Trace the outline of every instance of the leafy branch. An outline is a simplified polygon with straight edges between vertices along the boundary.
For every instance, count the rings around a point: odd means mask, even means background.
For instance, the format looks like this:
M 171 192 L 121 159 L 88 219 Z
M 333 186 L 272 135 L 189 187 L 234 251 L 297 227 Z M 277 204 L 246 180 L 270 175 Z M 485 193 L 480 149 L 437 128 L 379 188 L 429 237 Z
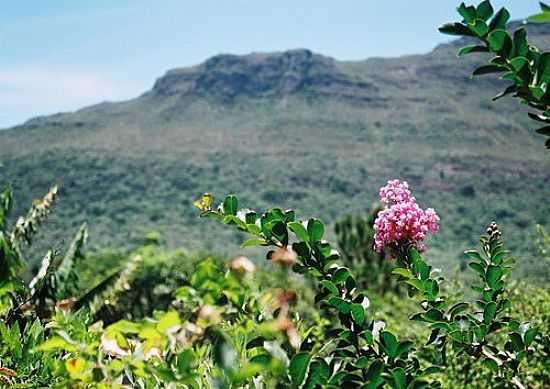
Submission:
M 402 267 L 394 269 L 393 273 L 410 286 L 412 295 L 420 295 L 422 312 L 414 314 L 410 319 L 428 323 L 432 330 L 428 344 L 435 343 L 444 357 L 447 345 L 472 357 L 483 360 L 483 364 L 495 372 L 500 379 L 508 379 L 519 387 L 522 387 L 517 376 L 520 362 L 531 350 L 530 348 L 538 333 L 536 329 L 530 327 L 529 323 L 521 323 L 516 319 L 505 315 L 511 306 L 511 301 L 506 296 L 506 278 L 513 268 L 514 260 L 504 248 L 497 225 L 493 222 L 487 231 L 487 234 L 480 239 L 482 251 L 471 250 L 464 252 L 471 260 L 468 267 L 479 276 L 481 283 L 472 288 L 480 293 L 480 298 L 476 303 L 479 308 L 470 311 L 470 304 L 466 302 L 459 302 L 449 307 L 445 297 L 439 294 L 441 279 L 433 276 L 431 267 L 422 258 L 416 249 L 407 245 L 396 251 L 395 255 Z M 508 339 L 502 350 L 491 342 L 491 336 L 505 330 Z M 507 372 L 511 372 L 512 377 L 507 377 Z
M 496 100 L 507 95 L 512 95 L 539 112 L 528 112 L 529 118 L 547 125 L 537 130 L 539 134 L 550 137 L 550 91 L 548 87 L 550 83 L 550 52 L 543 52 L 528 42 L 525 28 L 517 28 L 511 36 L 507 30 L 507 25 L 511 15 L 505 7 L 495 13 L 490 1 L 485 0 L 476 7 L 462 4 L 456 9 L 463 18 L 461 22 L 449 23 L 439 28 L 440 33 L 476 38 L 480 43 L 469 45 L 459 50 L 459 56 L 475 53 L 489 53 L 495 55 L 488 63 L 474 70 L 473 75 L 476 76 L 494 73 L 502 74 L 500 78 L 512 82 L 507 88 L 492 99 Z M 550 7 L 541 3 L 542 13 L 527 19 L 536 22 L 545 22 L 550 21 Z M 545 141 L 546 147 L 550 149 L 550 138 Z
M 309 275 L 317 281 L 318 289 L 315 301 L 325 308 L 335 311 L 342 327 L 330 332 L 329 338 L 335 339 L 335 347 L 330 350 L 330 365 L 322 355 L 312 354 L 310 350 L 302 350 L 292 358 L 289 369 L 293 384 L 298 387 L 306 381 L 312 385 L 345 386 L 360 386 L 367 382 L 366 387 L 375 388 L 385 383 L 395 388 L 424 387 L 431 384 L 423 377 L 440 370 L 434 366 L 421 370 L 419 360 L 413 354 L 413 344 L 409 341 L 399 341 L 393 333 L 384 330 L 380 322 L 368 320 L 367 309 L 369 301 L 365 293 L 357 288 L 357 283 L 349 269 L 340 265 L 340 254 L 324 239 L 325 227 L 320 220 L 313 218 L 306 221 L 297 220 L 293 210 L 269 209 L 263 215 L 247 209 L 239 210 L 237 197 L 229 194 L 217 209 L 212 209 L 213 198 L 209 193 L 194 203 L 202 212 L 201 217 L 212 217 L 225 224 L 230 225 L 252 236 L 242 246 L 262 246 L 273 247 L 266 256 L 273 262 L 292 267 L 297 273 Z

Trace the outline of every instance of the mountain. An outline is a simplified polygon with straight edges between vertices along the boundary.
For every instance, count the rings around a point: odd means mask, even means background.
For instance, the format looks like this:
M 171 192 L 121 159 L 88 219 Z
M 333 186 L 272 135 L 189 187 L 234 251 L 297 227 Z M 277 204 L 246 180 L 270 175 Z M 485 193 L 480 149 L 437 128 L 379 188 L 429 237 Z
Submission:
M 492 77 L 470 78 L 471 71 L 486 59 L 483 55 L 457 59 L 456 50 L 465 40 L 438 45 L 431 53 L 393 58 L 372 58 L 362 61 L 340 61 L 302 49 L 282 52 L 214 56 L 198 66 L 171 70 L 157 80 L 151 90 L 130 101 L 102 103 L 73 112 L 34 118 L 21 125 L 0 132 L 0 163 L 3 183 L 11 182 L 18 196 L 18 212 L 55 182 L 61 186 L 59 205 L 43 241 L 54 242 L 67 238 L 84 220 L 89 222 L 93 246 L 130 247 L 151 229 L 160 229 L 167 245 L 235 253 L 242 237 L 195 218 L 198 214 L 189 204 L 204 191 L 211 191 L 220 198 L 231 191 L 239 194 L 244 205 L 261 209 L 270 206 L 295 207 L 304 216 L 319 216 L 332 223 L 349 213 L 366 212 L 377 198 L 377 189 L 394 176 L 408 180 L 422 205 L 435 207 L 442 216 L 441 235 L 432 242 L 431 260 L 447 269 L 463 250 L 474 244 L 488 222 L 497 220 L 519 258 L 522 272 L 538 272 L 542 267 L 533 255 L 532 240 L 535 224 L 550 221 L 550 159 L 526 114 L 527 109 L 511 99 L 490 100 L 505 85 Z M 529 37 L 541 48 L 550 48 L 550 27 L 529 25 Z

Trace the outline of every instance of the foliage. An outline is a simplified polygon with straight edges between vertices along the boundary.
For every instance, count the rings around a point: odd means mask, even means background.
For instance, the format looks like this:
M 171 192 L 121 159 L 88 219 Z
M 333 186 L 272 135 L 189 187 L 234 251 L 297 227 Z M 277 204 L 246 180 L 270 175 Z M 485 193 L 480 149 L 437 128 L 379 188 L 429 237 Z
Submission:
M 306 367 L 299 377 L 301 384 L 312 378 L 319 385 L 341 384 L 358 386 L 362 383 L 375 387 L 384 384 L 394 387 L 405 387 L 409 385 L 436 385 L 422 377 L 441 370 L 436 365 L 422 369 L 412 341 L 398 341 L 396 336 L 388 330 L 380 331 L 379 323 L 367 317 L 368 298 L 358 287 L 349 269 L 339 265 L 340 255 L 323 239 L 324 225 L 318 219 L 296 220 L 294 210 L 271 209 L 260 215 L 248 209 L 238 209 L 238 199 L 233 195 L 227 196 L 217 209 L 212 209 L 211 194 L 206 194 L 195 205 L 202 210 L 202 216 L 215 218 L 253 236 L 242 244 L 246 247 L 258 245 L 275 247 L 266 255 L 273 263 L 293 267 L 294 271 L 306 274 L 316 279 L 318 290 L 315 300 L 324 308 L 334 310 L 338 317 L 342 329 L 327 334 L 329 341 L 335 342 L 336 347 L 329 354 L 311 353 L 308 347 L 301 347 L 305 366 L 312 360 L 327 364 L 326 376 L 320 378 L 316 375 L 308 377 Z M 546 335 L 540 335 L 536 328 L 503 314 L 511 305 L 510 299 L 504 297 L 506 276 L 510 271 L 513 262 L 503 247 L 497 225 L 493 223 L 488 230 L 488 236 L 481 239 L 484 257 L 476 251 L 465 252 L 474 260 L 469 266 L 481 276 L 482 284 L 474 288 L 483 296 L 478 302 L 480 309 L 465 313 L 470 304 L 462 300 L 450 306 L 446 298 L 440 295 L 440 284 L 444 279 L 432 273 L 431 268 L 420 255 L 416 247 L 423 247 L 418 241 L 402 240 L 397 234 L 394 243 L 385 242 L 401 266 L 392 271 L 409 286 L 410 295 L 420 294 L 422 312 L 413 315 L 410 319 L 427 323 L 432 329 L 427 345 L 434 344 L 439 365 L 447 365 L 446 349 L 450 346 L 457 355 L 467 354 L 474 360 L 482 359 L 484 364 L 496 373 L 497 382 L 503 386 L 508 384 L 523 387 L 519 379 L 520 363 L 534 353 L 547 353 Z M 493 334 L 505 327 L 508 338 L 503 349 L 499 349 Z M 335 366 L 326 361 L 338 361 Z M 388 208 L 399 204 L 385 204 Z
M 264 272 L 246 258 L 239 256 L 226 265 L 222 260 L 201 256 L 190 256 L 181 251 L 167 252 L 159 247 L 159 234 L 149 234 L 141 247 L 130 253 L 84 254 L 85 228 L 81 229 L 56 267 L 45 265 L 40 273 L 54 276 L 47 289 L 42 286 L 49 278 L 41 274 L 33 285 L 44 297 L 17 313 L 17 319 L 0 322 L 0 381 L 16 386 L 85 387 L 240 387 L 248 385 L 271 387 L 334 387 L 338 386 L 393 387 L 458 386 L 472 380 L 496 387 L 499 382 L 525 382 L 535 387 L 545 382 L 549 345 L 547 336 L 534 330 L 548 323 L 545 307 L 550 298 L 542 295 L 522 300 L 521 310 L 536 319 L 531 327 L 502 313 L 510 309 L 504 302 L 523 298 L 515 290 L 488 292 L 483 288 L 486 307 L 494 302 L 499 306 L 490 322 L 487 316 L 476 311 L 433 319 L 436 310 L 464 308 L 459 297 L 443 298 L 444 286 L 411 246 L 400 246 L 397 257 L 403 268 L 394 270 L 403 286 L 423 285 L 419 293 L 423 312 L 412 316 L 413 324 L 404 325 L 413 306 L 391 293 L 381 296 L 374 290 L 372 304 L 360 287 L 367 280 L 353 277 L 350 269 L 339 264 L 339 254 L 324 239 L 324 225 L 319 220 L 297 221 L 294 211 L 272 209 L 261 215 L 249 210 L 239 210 L 236 196 L 228 196 L 216 211 L 206 196 L 194 205 L 203 209 L 203 216 L 211 216 L 254 235 L 243 246 L 274 245 L 268 255 L 273 267 Z M 466 318 L 478 327 L 488 327 L 480 346 L 461 330 L 450 330 L 446 326 L 461 326 Z M 504 281 L 493 279 L 489 267 L 506 261 L 488 257 L 483 285 L 499 288 Z M 486 357 L 474 362 L 464 357 L 480 351 Z M 494 380 L 493 365 L 486 360 L 495 361 L 501 380 Z M 454 362 L 447 363 L 439 358 L 447 343 L 445 354 Z M 500 243 L 482 240 L 494 244 L 495 257 L 500 255 Z M 312 285 L 290 269 L 316 281 Z M 513 353 L 521 339 L 525 351 Z M 17 293 L 28 297 L 28 286 Z M 425 337 L 432 339 L 434 345 L 425 346 Z M 397 339 L 397 333 L 407 335 L 408 339 Z M 407 271 L 418 276 L 406 279 Z M 479 365 L 472 374 L 472 363 Z M 386 252 L 395 254 L 391 245 Z
M 478 68 L 472 72 L 474 76 L 483 75 L 491 73 L 502 73 L 501 79 L 512 82 L 504 91 L 495 96 L 493 100 L 511 94 L 539 112 L 529 114 L 529 118 L 548 125 L 537 130 L 539 134 L 550 137 L 550 91 L 548 87 L 550 81 L 550 52 L 544 52 L 528 42 L 526 28 L 518 28 L 511 37 L 507 30 L 507 25 L 510 15 L 505 7 L 495 13 L 490 1 L 485 0 L 476 7 L 472 6 L 466 6 L 463 2 L 458 8 L 458 12 L 463 18 L 462 22 L 446 24 L 439 29 L 443 33 L 477 38 L 482 43 L 466 46 L 459 51 L 459 55 L 464 55 L 472 53 L 490 53 L 495 55 L 488 64 Z M 542 13 L 527 19 L 534 22 L 546 22 L 550 21 L 549 7 L 541 2 Z M 546 140 L 546 147 L 550 150 L 550 138 Z
M 21 249 L 22 244 L 30 245 L 39 225 L 42 223 L 49 213 L 57 194 L 57 187 L 53 187 L 41 200 L 34 200 L 32 206 L 25 216 L 20 216 L 11 230 L 7 218 L 11 210 L 13 197 L 11 188 L 7 187 L 0 195 L 0 263 L 2 267 L 2 271 L 0 274 L 0 316 L 19 302 L 13 300 L 13 295 L 23 287 L 21 281 L 18 277 L 18 272 L 25 266 L 25 262 Z M 33 281 L 33 286 L 41 283 L 48 273 L 50 265 L 52 261 L 53 254 L 50 250 L 44 258 L 44 265 L 41 271 Z M 30 299 L 36 295 L 37 288 L 32 288 Z
M 184 250 L 168 251 L 160 247 L 164 236 L 152 231 L 137 249 L 86 254 L 87 226 L 82 224 L 63 257 L 57 249 L 49 249 L 29 284 L 21 274 L 26 264 L 23 246 L 32 244 L 38 227 L 49 214 L 57 193 L 56 186 L 11 226 L 12 193 L 9 187 L 0 197 L 0 384 L 12 387 L 136 388 L 338 388 L 343 387 L 411 389 L 433 387 L 544 388 L 550 386 L 550 296 L 548 290 L 513 282 L 510 275 L 516 262 L 503 244 L 500 228 L 493 222 L 480 240 L 481 250 L 467 250 L 468 268 L 478 279 L 473 286 L 475 301 L 465 298 L 456 281 L 450 282 L 424 256 L 427 234 L 439 232 L 439 216 L 434 209 L 420 209 L 406 182 L 392 180 L 379 191 L 384 209 L 374 209 L 366 219 L 352 215 L 335 226 L 342 255 L 327 241 L 331 231 L 317 218 L 298 219 L 296 210 L 271 208 L 261 214 L 240 206 L 236 195 L 228 195 L 217 208 L 209 192 L 193 203 L 201 213 L 250 236 L 241 247 L 268 248 L 265 267 L 239 255 L 228 263 L 216 256 L 187 254 Z M 511 92 L 544 112 L 540 118 L 547 120 L 544 55 L 527 45 L 523 32 L 515 32 L 513 41 L 505 30 L 508 15 L 504 8 L 494 16 L 489 0 L 476 7 L 459 6 L 464 22 L 446 26 L 442 31 L 481 38 L 486 44 L 462 52 L 495 52 L 500 56 L 477 74 L 507 68 L 516 89 Z M 536 244 L 540 261 L 548 262 L 548 235 L 541 225 Z M 227 237 L 212 229 L 208 240 L 224 246 Z M 339 202 L 317 198 L 334 215 Z M 465 197 L 475 196 L 476 191 L 470 183 L 460 191 Z M 543 6 L 543 14 L 533 18 L 541 22 L 550 8 Z M 325 177 L 322 165 L 318 175 Z M 322 162 L 327 156 L 316 156 Z

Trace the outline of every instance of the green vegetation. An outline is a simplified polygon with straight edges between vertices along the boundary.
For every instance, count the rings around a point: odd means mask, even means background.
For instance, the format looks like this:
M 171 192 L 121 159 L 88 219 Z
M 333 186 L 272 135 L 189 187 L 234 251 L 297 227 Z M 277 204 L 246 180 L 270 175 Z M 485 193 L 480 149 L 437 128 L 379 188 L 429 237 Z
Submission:
M 277 249 L 269 254 L 272 264 L 264 271 L 242 256 L 227 263 L 222 259 L 176 251 L 170 253 L 159 247 L 160 234 L 147 234 L 140 247 L 130 253 L 110 252 L 83 254 L 84 232 L 78 234 L 61 263 L 51 260 L 28 287 L 20 280 L 8 286 L 17 296 L 3 311 L 0 327 L 0 381 L 14 386 L 85 387 L 202 387 L 239 387 L 253 380 L 268 387 L 302 386 L 345 387 L 375 382 L 398 388 L 408 384 L 418 387 L 475 387 L 502 388 L 509 383 L 543 389 L 550 381 L 548 374 L 550 346 L 548 334 L 550 295 L 547 290 L 521 284 L 509 284 L 507 267 L 510 257 L 501 248 L 500 234 L 493 228 L 482 242 L 487 260 L 472 250 L 466 254 L 474 260 L 469 267 L 489 266 L 482 274 L 483 290 L 481 302 L 466 301 L 455 282 L 446 282 L 425 263 L 414 249 L 398 260 L 402 268 L 393 268 L 394 278 L 419 297 L 421 314 L 413 299 L 407 299 L 399 290 L 383 293 L 378 284 L 372 284 L 373 274 L 353 277 L 353 270 L 339 265 L 338 254 L 323 238 L 325 226 L 317 219 L 299 223 L 294 212 L 272 209 L 261 216 L 249 210 L 239 213 L 237 199 L 230 195 L 216 211 L 211 211 L 211 195 L 197 203 L 210 215 L 256 236 L 244 245 L 274 244 Z M 30 236 L 13 234 L 4 223 L 3 244 L 14 246 L 8 237 Z M 357 242 L 352 246 L 361 253 L 373 248 L 367 239 L 363 248 Z M 14 264 L 19 256 L 14 250 L 5 259 Z M 549 248 L 543 234 L 539 249 L 544 252 Z M 371 272 L 388 272 L 390 268 L 374 266 Z M 43 209 L 44 202 L 35 202 L 32 209 Z M 71 284 L 72 295 L 60 294 Z M 497 306 L 491 318 L 487 312 L 491 306 Z M 479 351 L 484 358 L 471 360 Z M 62 274 L 72 274 L 76 277 L 62 279 Z M 355 286 L 368 284 L 366 291 Z M 46 300 L 33 296 L 50 296 Z M 292 241 L 290 232 L 299 239 Z
M 0 387 L 29 388 L 380 388 L 405 389 L 438 388 L 550 388 L 550 236 L 544 223 L 548 221 L 548 165 L 536 135 L 523 130 L 524 122 L 506 104 L 494 109 L 483 106 L 480 91 L 497 83 L 467 84 L 446 61 L 457 45 L 450 43 L 427 55 L 386 62 L 340 63 L 303 51 L 249 57 L 219 56 L 196 68 L 170 71 L 148 93 L 130 102 L 98 105 L 75 113 L 35 119 L 0 135 L 2 181 L 14 183 L 0 193 Z M 481 39 L 485 46 L 469 46 L 461 52 L 495 52 L 497 57 L 479 73 L 506 68 L 511 92 L 541 113 L 537 118 L 548 121 L 545 55 L 527 42 L 521 29 L 511 39 L 506 30 L 507 10 L 494 11 L 489 0 L 474 6 L 459 5 L 462 22 L 444 26 L 441 31 Z M 243 191 L 242 200 L 230 193 L 218 206 L 210 192 L 191 202 L 199 186 Z M 479 250 L 466 250 L 482 220 L 504 220 L 505 229 L 492 222 L 479 241 Z M 375 194 L 379 179 L 396 173 L 411 180 L 411 187 L 420 188 L 418 199 L 404 180 L 392 179 Z M 59 180 L 64 181 L 37 199 L 38 188 Z M 531 18 L 537 22 L 549 20 L 550 8 L 542 4 L 542 13 Z M 265 213 L 242 207 L 242 202 L 267 205 Z M 412 68 L 416 74 L 415 92 L 406 89 Z M 453 92 L 442 97 L 441 87 L 453 84 Z M 335 229 L 314 216 L 323 212 Z M 100 237 L 89 251 L 88 235 Z M 546 35 L 545 29 L 533 29 L 535 38 Z M 241 256 L 246 249 L 257 261 Z M 57 206 L 58 195 L 69 204 Z M 52 233 L 40 233 L 45 225 Z
M 453 35 L 472 36 L 478 38 L 483 45 L 475 44 L 464 47 L 459 51 L 459 55 L 464 55 L 472 53 L 491 53 L 495 55 L 488 64 L 475 69 L 472 75 L 483 75 L 493 73 L 502 73 L 501 79 L 513 82 L 505 90 L 492 99 L 495 100 L 510 94 L 521 99 L 525 103 L 542 113 L 529 113 L 530 118 L 546 124 L 550 124 L 550 91 L 548 87 L 550 80 L 550 52 L 542 53 L 537 47 L 530 45 L 527 39 L 527 32 L 525 28 L 517 28 L 511 37 L 507 31 L 507 25 L 510 15 L 504 7 L 495 14 L 490 1 L 485 0 L 476 7 L 467 6 L 462 2 L 457 11 L 464 17 L 462 23 L 447 24 L 440 28 L 441 32 Z M 533 16 L 529 20 L 537 22 L 550 22 L 550 7 L 541 3 L 542 14 Z M 550 137 L 550 126 L 546 126 L 537 130 L 540 134 Z M 545 143 L 550 150 L 550 138 Z

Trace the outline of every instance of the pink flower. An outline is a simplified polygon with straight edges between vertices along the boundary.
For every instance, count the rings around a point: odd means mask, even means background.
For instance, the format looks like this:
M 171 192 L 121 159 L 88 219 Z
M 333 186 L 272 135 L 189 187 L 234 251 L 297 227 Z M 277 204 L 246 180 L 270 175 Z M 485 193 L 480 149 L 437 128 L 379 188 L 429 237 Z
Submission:
M 416 202 L 416 198 L 412 197 L 407 183 L 396 180 L 390 180 L 388 184 L 380 189 L 380 194 L 381 200 L 385 205 L 384 209 L 378 213 L 374 226 L 375 232 L 375 250 L 379 252 L 387 245 L 394 243 L 400 243 L 407 242 L 413 244 L 417 249 L 421 251 L 425 250 L 425 246 L 424 241 L 428 233 L 436 233 L 439 228 L 439 217 L 434 209 L 430 208 L 425 210 L 421 209 Z
M 415 197 L 411 197 L 411 193 L 408 187 L 408 183 L 405 181 L 402 182 L 396 179 L 388 181 L 386 186 L 382 187 L 379 192 L 381 200 L 386 206 L 399 203 L 411 201 L 415 201 Z

